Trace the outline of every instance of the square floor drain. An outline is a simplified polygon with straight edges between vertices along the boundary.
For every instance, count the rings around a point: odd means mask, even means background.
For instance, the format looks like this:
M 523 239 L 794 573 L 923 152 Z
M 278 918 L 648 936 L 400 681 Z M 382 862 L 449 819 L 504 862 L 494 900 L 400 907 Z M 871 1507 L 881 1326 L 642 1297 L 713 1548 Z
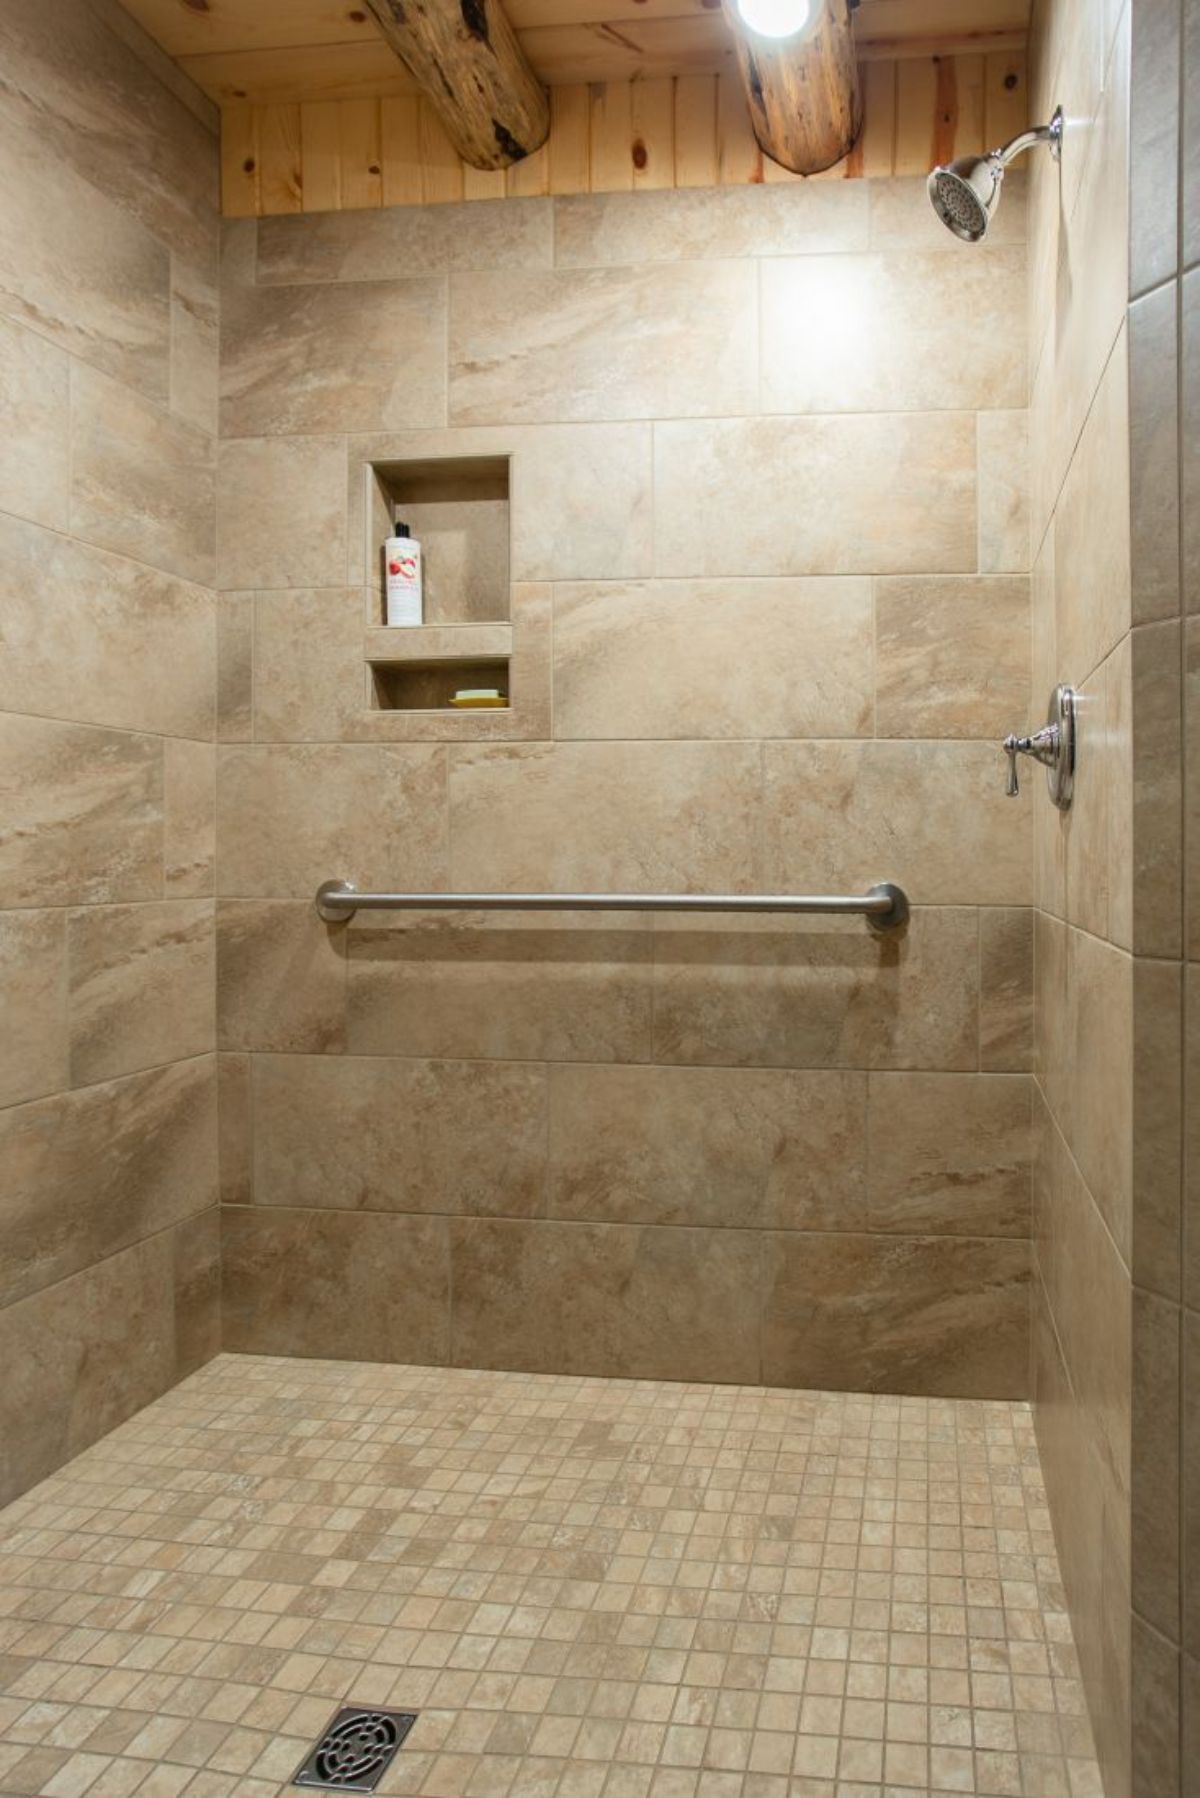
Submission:
M 291 1782 L 293 1786 L 351 1793 L 372 1793 L 417 1720 L 417 1713 L 354 1706 L 339 1709 Z

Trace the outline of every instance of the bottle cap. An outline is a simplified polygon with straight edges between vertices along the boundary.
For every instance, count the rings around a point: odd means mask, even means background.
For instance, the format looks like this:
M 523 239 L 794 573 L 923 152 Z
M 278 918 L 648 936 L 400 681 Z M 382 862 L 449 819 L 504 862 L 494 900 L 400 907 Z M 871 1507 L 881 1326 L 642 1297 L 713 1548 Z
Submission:
M 396 537 L 409 538 L 409 528 L 408 524 L 397 519 L 394 528 L 394 533 Z

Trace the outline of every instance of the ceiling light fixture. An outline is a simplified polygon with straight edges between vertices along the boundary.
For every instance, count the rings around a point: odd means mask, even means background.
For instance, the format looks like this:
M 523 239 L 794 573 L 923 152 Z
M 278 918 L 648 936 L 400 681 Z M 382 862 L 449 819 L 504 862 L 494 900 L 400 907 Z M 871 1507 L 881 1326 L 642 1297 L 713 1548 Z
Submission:
M 820 9 L 820 0 L 735 0 L 738 15 L 747 28 L 758 36 L 774 39 L 794 38 L 816 24 Z

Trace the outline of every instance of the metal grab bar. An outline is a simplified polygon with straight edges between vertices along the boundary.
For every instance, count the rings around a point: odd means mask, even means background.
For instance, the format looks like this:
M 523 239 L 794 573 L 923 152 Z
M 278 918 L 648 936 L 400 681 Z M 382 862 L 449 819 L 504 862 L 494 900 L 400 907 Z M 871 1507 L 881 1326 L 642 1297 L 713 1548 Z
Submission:
M 647 911 L 651 912 L 814 913 L 864 915 L 873 931 L 884 933 L 903 927 L 909 919 L 909 901 L 903 889 L 892 883 L 878 883 L 864 895 L 768 895 L 764 896 L 667 894 L 643 895 L 634 894 L 408 893 L 362 893 L 349 881 L 335 879 L 324 882 L 315 895 L 316 911 L 328 923 L 347 921 L 360 909 L 409 910 Z

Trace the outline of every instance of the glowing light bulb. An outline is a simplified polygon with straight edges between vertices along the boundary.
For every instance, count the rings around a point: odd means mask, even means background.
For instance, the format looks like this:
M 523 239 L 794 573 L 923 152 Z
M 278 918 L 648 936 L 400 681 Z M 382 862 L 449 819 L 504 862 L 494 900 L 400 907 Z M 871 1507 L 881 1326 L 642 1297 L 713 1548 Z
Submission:
M 785 38 L 799 33 L 811 22 L 814 9 L 813 0 L 736 0 L 738 14 L 750 30 L 761 36 L 772 38 Z

